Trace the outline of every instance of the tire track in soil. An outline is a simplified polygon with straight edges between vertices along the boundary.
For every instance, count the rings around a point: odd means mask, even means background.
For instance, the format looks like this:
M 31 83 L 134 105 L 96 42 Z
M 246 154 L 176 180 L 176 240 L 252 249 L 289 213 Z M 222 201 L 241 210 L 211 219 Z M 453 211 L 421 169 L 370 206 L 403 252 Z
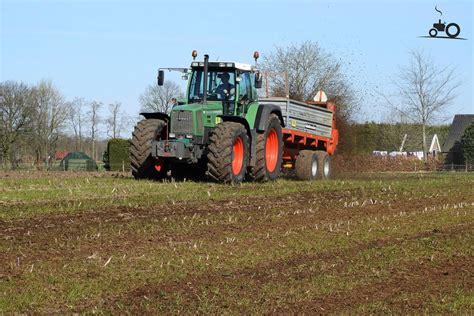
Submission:
M 405 314 L 423 311 L 425 314 L 430 302 L 417 299 L 396 300 L 401 295 L 408 296 L 422 292 L 428 297 L 427 292 L 431 294 L 441 294 L 446 295 L 461 288 L 466 293 L 474 288 L 474 258 L 466 256 L 454 256 L 437 264 L 422 263 L 417 262 L 407 265 L 403 265 L 390 271 L 391 277 L 387 280 L 345 291 L 341 291 L 318 297 L 312 301 L 293 305 L 279 310 L 271 311 L 278 313 L 307 313 L 311 314 L 318 313 L 335 313 L 373 302 L 384 301 L 390 306 L 392 312 Z
M 358 189 L 351 190 L 324 192 L 320 193 L 307 191 L 288 196 L 252 197 L 216 200 L 212 199 L 205 201 L 192 201 L 176 202 L 172 204 L 166 203 L 158 204 L 152 207 L 115 207 L 111 208 L 103 207 L 99 209 L 70 214 L 65 213 L 57 214 L 49 214 L 39 217 L 9 220 L 0 220 L 0 239 L 19 239 L 30 231 L 30 233 L 41 233 L 45 229 L 49 229 L 48 235 L 61 235 L 62 230 L 78 230 L 79 227 L 102 223 L 110 224 L 123 223 L 129 220 L 141 220 L 145 221 L 149 219 L 183 215 L 203 215 L 220 212 L 226 212 L 245 211 L 249 213 L 261 213 L 265 211 L 277 209 L 288 206 L 292 209 L 308 206 L 313 206 L 319 211 L 330 209 L 337 211 L 336 207 L 341 207 L 344 200 L 354 197 L 353 193 L 358 192 Z M 447 197 L 438 197 L 448 204 L 451 200 L 467 202 L 465 197 L 451 195 Z M 425 198 L 420 197 L 406 202 L 405 206 L 409 208 L 414 204 Z M 345 213 L 349 213 L 350 209 L 365 212 L 368 207 L 347 209 Z M 397 205 L 399 201 L 391 200 L 392 206 Z M 381 214 L 392 210 L 386 207 Z M 374 206 L 381 208 L 380 204 Z
M 19 256 L 23 257 L 24 263 L 28 264 L 40 260 L 48 260 L 52 254 L 56 257 L 60 254 L 68 262 L 73 261 L 77 258 L 87 256 L 98 250 L 102 252 L 125 251 L 137 250 L 152 246 L 150 242 L 154 244 L 168 242 L 172 236 L 173 242 L 183 242 L 197 240 L 215 240 L 217 236 L 234 231 L 256 232 L 275 229 L 280 230 L 295 228 L 313 223 L 320 224 L 325 221 L 345 221 L 375 215 L 390 215 L 401 211 L 418 210 L 427 206 L 424 198 L 413 199 L 406 203 L 394 201 L 391 207 L 382 209 L 378 204 L 369 205 L 360 209 L 333 208 L 344 200 L 353 197 L 351 190 L 329 192 L 303 192 L 292 196 L 272 197 L 265 199 L 258 197 L 250 197 L 246 199 L 210 200 L 206 203 L 198 202 L 187 202 L 177 203 L 173 205 L 161 204 L 151 208 L 144 208 L 132 209 L 124 207 L 72 214 L 50 215 L 44 217 L 10 222 L 0 222 L 0 240 L 7 240 L 17 248 L 22 248 L 19 252 L 14 251 L 9 254 L 4 253 L 0 254 L 0 261 L 10 262 Z M 69 247 L 65 249 L 56 249 L 55 241 L 71 242 L 71 236 L 82 236 L 87 228 L 108 225 L 128 224 L 132 221 L 147 223 L 166 217 L 199 214 L 218 214 L 222 212 L 234 213 L 238 211 L 251 215 L 282 208 L 289 207 L 293 209 L 300 209 L 317 208 L 317 212 L 277 219 L 279 223 L 273 223 L 263 220 L 257 224 L 256 220 L 241 227 L 235 225 L 229 226 L 218 225 L 211 227 L 207 226 L 197 227 L 190 233 L 183 235 L 178 232 L 175 234 L 142 235 L 130 233 L 125 236 L 112 236 L 115 242 L 107 243 L 104 239 L 96 240 L 83 240 L 77 241 L 80 247 Z M 0 275 L 9 275 L 9 268 L 3 264 L 0 268 Z M 450 199 L 459 202 L 459 197 L 451 195 L 448 199 L 443 196 L 443 203 L 448 203 Z
M 239 269 L 229 273 L 222 271 L 217 271 L 197 276 L 190 276 L 177 281 L 166 282 L 162 284 L 148 284 L 117 296 L 103 297 L 98 301 L 80 301 L 73 310 L 77 312 L 86 312 L 95 306 L 110 312 L 120 312 L 116 308 L 118 302 L 122 306 L 127 306 L 128 312 L 138 312 L 143 309 L 142 302 L 161 301 L 166 294 L 174 294 L 179 293 L 184 305 L 192 306 L 198 304 L 199 288 L 224 287 L 229 287 L 236 281 L 235 289 L 240 284 L 253 284 L 252 291 L 258 291 L 269 282 L 285 282 L 288 277 L 288 271 L 298 266 L 310 263 L 316 266 L 326 266 L 338 260 L 345 262 L 350 262 L 361 252 L 369 249 L 400 245 L 426 237 L 433 237 L 441 239 L 453 238 L 462 234 L 469 234 L 473 229 L 472 223 L 468 224 L 459 224 L 430 231 L 425 231 L 401 238 L 395 237 L 380 239 L 363 243 L 358 243 L 349 248 L 326 251 L 309 255 L 302 255 L 263 263 L 251 268 Z M 457 268 L 461 267 L 471 275 L 470 285 L 474 287 L 474 263 L 472 257 L 462 257 L 464 259 L 451 263 L 447 260 L 448 265 L 441 264 L 436 267 L 441 273 L 431 275 L 432 271 L 429 266 L 427 271 L 421 268 L 420 264 L 411 262 L 405 266 L 398 266 L 390 271 L 391 276 L 389 280 L 364 287 L 333 293 L 329 295 L 316 297 L 314 301 L 297 304 L 273 312 L 286 314 L 290 312 L 317 313 L 342 310 L 347 307 L 352 307 L 360 303 L 367 303 L 367 297 L 377 300 L 392 296 L 399 292 L 397 286 L 401 287 L 412 284 L 410 272 L 419 271 L 434 284 L 441 281 L 447 281 L 441 277 L 446 272 L 458 276 Z M 315 273 L 307 270 L 298 273 L 295 277 L 301 280 L 311 277 Z M 331 269 L 331 273 L 343 273 L 345 267 L 342 263 Z M 59 307 L 59 312 L 72 311 L 69 309 Z M 440 277 L 436 280 L 430 280 L 434 276 Z M 416 290 L 427 288 L 421 285 Z M 400 280 L 406 282 L 400 284 Z

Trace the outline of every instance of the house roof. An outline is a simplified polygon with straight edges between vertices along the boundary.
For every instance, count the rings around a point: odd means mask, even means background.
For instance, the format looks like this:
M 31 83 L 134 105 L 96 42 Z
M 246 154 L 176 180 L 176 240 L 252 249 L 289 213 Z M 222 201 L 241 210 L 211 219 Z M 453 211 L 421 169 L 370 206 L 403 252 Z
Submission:
M 455 115 L 447 137 L 444 143 L 442 148 L 442 152 L 448 152 L 455 146 L 456 142 L 460 142 L 461 138 L 463 135 L 465 130 L 470 124 L 474 122 L 474 114 L 459 114 Z
M 403 150 L 403 151 L 410 152 L 414 152 L 423 151 L 423 139 L 421 135 L 418 135 L 414 133 L 410 133 L 412 134 L 407 134 L 407 138 L 404 145 Z M 435 146 L 438 139 L 437 134 L 426 134 L 426 140 L 427 150 L 429 151 L 431 146 L 435 141 Z
M 70 152 L 63 150 L 59 150 L 61 151 L 56 151 L 55 154 L 55 159 L 57 160 L 61 160 Z

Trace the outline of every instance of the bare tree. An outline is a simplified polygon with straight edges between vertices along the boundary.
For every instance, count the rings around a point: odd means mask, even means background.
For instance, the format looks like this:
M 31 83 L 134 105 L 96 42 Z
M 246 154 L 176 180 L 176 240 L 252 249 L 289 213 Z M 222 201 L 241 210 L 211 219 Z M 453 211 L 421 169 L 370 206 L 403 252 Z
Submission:
M 5 168 L 6 159 L 10 161 L 12 168 L 16 168 L 15 149 L 17 146 L 24 138 L 27 130 L 33 118 L 33 109 L 31 95 L 31 89 L 25 84 L 12 81 L 0 82 L 0 94 L 1 98 L 0 103 L 0 147 L 3 159 L 3 164 Z
M 91 149 L 93 160 L 97 160 L 96 144 L 95 143 L 97 138 L 97 134 L 99 130 L 99 125 L 101 121 L 99 113 L 100 109 L 101 108 L 103 104 L 101 102 L 93 101 L 89 104 L 88 118 L 89 116 L 90 132 L 91 141 L 92 151 Z
M 264 72 L 268 72 L 282 74 L 287 73 L 289 93 L 289 97 L 296 100 L 305 101 L 312 100 L 319 90 L 324 90 L 328 96 L 328 99 L 337 103 L 340 116 L 348 119 L 358 107 L 358 101 L 347 78 L 343 72 L 342 65 L 330 54 L 326 52 L 315 42 L 307 41 L 300 44 L 295 44 L 284 47 L 276 47 L 275 51 L 264 57 L 261 67 Z M 272 95 L 277 96 L 286 96 L 285 90 L 286 80 L 285 76 L 281 75 L 279 76 L 270 76 L 269 83 Z
M 410 51 L 411 60 L 409 65 L 401 69 L 391 82 L 395 88 L 395 95 L 390 96 L 384 95 L 386 101 L 390 107 L 411 122 L 422 125 L 422 139 L 424 159 L 427 160 L 427 152 L 426 129 L 428 124 L 433 122 L 444 109 L 453 102 L 456 97 L 456 90 L 460 86 L 460 82 L 457 78 L 454 67 L 448 66 L 437 66 L 429 56 L 418 50 Z
M 34 118 L 32 128 L 31 141 L 35 150 L 37 163 L 43 160 L 49 164 L 49 158 L 54 156 L 60 132 L 63 127 L 67 117 L 67 108 L 63 97 L 59 91 L 50 80 L 42 80 L 33 88 L 34 108 Z
M 107 135 L 112 138 L 119 138 L 122 131 L 126 128 L 131 124 L 131 119 L 125 112 L 121 110 L 121 102 L 116 102 L 109 105 L 109 116 L 106 121 L 107 129 Z
M 171 110 L 170 107 L 170 101 L 172 97 L 181 98 L 183 95 L 179 86 L 175 82 L 171 81 L 165 81 L 164 86 L 151 85 L 147 86 L 144 93 L 140 95 L 139 100 L 141 107 L 141 111 L 148 112 L 162 112 L 167 113 Z
M 71 128 L 74 135 L 74 147 L 76 151 L 83 151 L 83 136 L 84 114 L 85 100 L 82 98 L 74 98 L 73 102 L 67 102 L 68 110 L 68 120 Z

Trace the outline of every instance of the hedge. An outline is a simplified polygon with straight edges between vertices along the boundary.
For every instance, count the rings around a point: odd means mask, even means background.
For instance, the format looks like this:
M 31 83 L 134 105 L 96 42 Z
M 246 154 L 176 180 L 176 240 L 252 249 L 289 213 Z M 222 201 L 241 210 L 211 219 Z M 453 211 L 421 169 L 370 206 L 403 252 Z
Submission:
M 463 135 L 461 139 L 461 146 L 464 158 L 466 163 L 470 164 L 474 164 L 474 123 L 471 123 L 469 127 L 466 128 Z
M 103 156 L 104 166 L 106 170 L 111 171 L 129 171 L 130 169 L 129 151 L 130 141 L 126 139 L 111 139 L 107 145 L 107 149 Z

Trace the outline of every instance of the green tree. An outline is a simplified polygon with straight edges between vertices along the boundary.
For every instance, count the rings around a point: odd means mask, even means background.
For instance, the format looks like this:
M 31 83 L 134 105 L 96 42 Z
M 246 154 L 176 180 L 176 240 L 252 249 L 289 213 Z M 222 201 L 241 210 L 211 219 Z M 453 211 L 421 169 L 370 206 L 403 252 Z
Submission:
M 466 163 L 470 164 L 474 164 L 474 123 L 471 123 L 469 127 L 465 130 L 463 135 L 461 139 L 461 146 Z

